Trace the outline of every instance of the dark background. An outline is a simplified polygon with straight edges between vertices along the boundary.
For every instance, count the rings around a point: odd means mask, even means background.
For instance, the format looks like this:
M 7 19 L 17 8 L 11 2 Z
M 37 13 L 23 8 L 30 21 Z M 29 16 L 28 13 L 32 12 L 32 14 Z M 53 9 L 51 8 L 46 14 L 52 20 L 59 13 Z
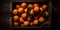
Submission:
M 10 11 L 9 10 L 11 9 L 9 7 L 10 5 L 9 3 L 10 3 L 10 1 L 12 1 L 12 0 L 0 0 L 0 26 L 1 28 L 7 28 L 8 27 L 9 28 L 10 24 L 9 24 Z M 60 4 L 58 0 L 52 0 L 52 27 L 55 27 L 56 28 L 56 27 L 60 27 L 60 6 L 59 7 Z M 26 0 L 22 0 L 22 1 L 26 1 Z M 38 0 L 38 1 L 40 1 Z M 14 0 L 13 0 L 14 1 Z M 35 0 L 34 0 L 35 1 Z

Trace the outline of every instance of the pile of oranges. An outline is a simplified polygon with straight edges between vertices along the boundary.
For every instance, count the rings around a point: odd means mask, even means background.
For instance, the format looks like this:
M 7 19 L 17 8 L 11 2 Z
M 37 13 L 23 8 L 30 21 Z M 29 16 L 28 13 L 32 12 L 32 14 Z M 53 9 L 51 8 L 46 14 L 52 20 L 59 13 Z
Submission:
M 41 15 L 43 11 L 47 8 L 47 5 L 45 4 L 41 6 L 37 3 L 33 4 L 21 3 L 21 5 L 16 4 L 18 5 L 16 5 L 16 10 L 15 8 L 12 12 L 13 16 L 13 23 L 14 21 L 13 25 L 15 26 L 19 26 L 23 27 L 32 26 L 38 25 L 40 23 L 45 21 L 45 18 Z M 31 10 L 29 14 L 32 16 L 34 17 L 32 18 L 31 18 L 26 15 L 28 15 L 27 12 L 28 14 L 28 9 L 30 6 Z M 45 14 L 47 18 L 49 14 L 48 11 L 43 12 L 45 13 Z

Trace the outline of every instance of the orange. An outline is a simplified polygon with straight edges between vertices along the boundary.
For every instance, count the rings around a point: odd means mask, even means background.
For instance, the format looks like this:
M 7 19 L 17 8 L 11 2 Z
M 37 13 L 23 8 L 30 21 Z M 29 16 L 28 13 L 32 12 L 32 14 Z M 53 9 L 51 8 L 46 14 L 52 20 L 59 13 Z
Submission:
M 20 5 L 24 8 L 26 8 L 27 4 L 25 3 L 23 3 Z
M 25 14 L 24 12 L 21 16 L 23 17 L 21 18 L 26 18 L 27 16 L 26 12 Z
M 28 17 L 28 20 L 30 20 L 32 19 Z
M 36 26 L 38 24 L 38 20 L 34 20 L 33 24 L 34 23 Z
M 47 5 L 43 5 L 42 8 L 45 9 L 47 8 Z
M 30 24 L 32 27 L 33 23 L 33 22 L 31 22 Z
M 29 4 L 28 7 L 33 8 L 33 5 L 31 4 Z
M 24 8 L 24 12 L 27 13 L 27 7 L 25 10 Z
M 24 22 L 24 19 L 22 17 L 18 20 L 21 22 Z
M 34 15 L 34 10 L 32 9 L 31 8 L 30 15 Z
M 47 12 L 45 12 L 46 16 L 48 16 L 50 14 Z
M 25 26 L 29 25 L 29 21 L 24 21 L 23 25 L 24 23 L 24 27 Z
M 39 20 L 41 22 L 43 22 L 45 19 L 42 17 L 40 17 Z
M 13 11 L 13 14 L 17 14 L 18 12 L 17 8 L 16 10 L 15 8 Z
M 14 22 L 14 26 L 18 26 L 20 24 L 18 22 Z
M 18 11 L 19 13 L 23 12 L 24 9 L 23 8 L 19 8 Z
M 20 5 L 16 5 L 16 8 L 20 8 Z
M 43 8 L 40 7 L 40 11 L 43 11 Z
M 39 6 L 39 5 L 37 3 L 32 6 L 37 7 Z
M 34 11 L 38 12 L 39 11 L 39 7 L 34 7 Z
M 15 21 L 16 21 L 20 18 L 16 15 L 13 17 Z

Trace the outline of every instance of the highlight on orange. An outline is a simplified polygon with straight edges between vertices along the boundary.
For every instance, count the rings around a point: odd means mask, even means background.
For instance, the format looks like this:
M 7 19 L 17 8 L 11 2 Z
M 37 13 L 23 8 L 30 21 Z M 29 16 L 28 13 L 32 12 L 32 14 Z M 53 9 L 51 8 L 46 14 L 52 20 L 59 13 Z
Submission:
M 24 12 L 27 13 L 27 7 L 25 10 L 24 8 Z
M 22 13 L 24 9 L 23 8 L 19 8 L 18 11 L 20 13 Z
M 19 20 L 20 22 L 24 22 L 24 20 L 21 16 Z
M 29 25 L 29 21 L 24 21 L 23 25 L 24 23 L 24 26 L 28 26 Z

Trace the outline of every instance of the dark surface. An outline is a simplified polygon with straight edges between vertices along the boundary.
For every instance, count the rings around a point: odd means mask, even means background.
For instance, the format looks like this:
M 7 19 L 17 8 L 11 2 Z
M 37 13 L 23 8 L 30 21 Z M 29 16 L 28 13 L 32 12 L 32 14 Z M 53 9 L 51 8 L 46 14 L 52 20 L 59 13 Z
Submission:
M 53 1 L 52 2 L 53 13 L 53 18 L 52 16 L 53 20 L 53 24 L 54 22 L 53 27 L 60 27 L 60 6 L 58 5 L 60 5 L 58 0 L 55 0 Z
M 10 18 L 9 13 L 10 13 L 9 10 L 9 2 L 11 1 L 7 0 L 0 0 L 0 27 L 5 27 L 5 28 L 10 26 L 9 21 L 9 16 Z M 53 11 L 52 18 L 53 23 L 52 24 L 53 26 L 51 27 L 60 27 L 60 5 L 59 7 L 60 4 L 58 0 L 53 0 L 52 2 L 52 6 L 53 10 L 51 11 Z M 23 1 L 24 1 L 25 0 L 23 0 Z M 54 23 L 55 23 L 55 24 L 54 25 Z

